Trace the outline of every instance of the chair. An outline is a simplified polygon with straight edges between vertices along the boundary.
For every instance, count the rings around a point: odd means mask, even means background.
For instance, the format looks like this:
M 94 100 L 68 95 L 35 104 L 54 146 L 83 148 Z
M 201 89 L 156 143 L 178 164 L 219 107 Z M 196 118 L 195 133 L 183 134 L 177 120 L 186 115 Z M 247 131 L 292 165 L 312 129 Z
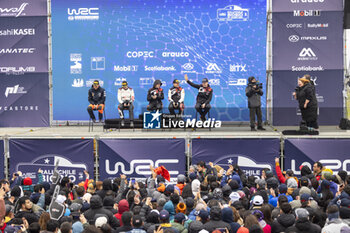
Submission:
M 196 109 L 196 113 L 195 118 L 197 122 L 198 115 L 198 112 Z M 208 119 L 212 118 L 210 116 L 210 112 L 211 108 L 208 112 L 207 117 L 208 115 Z M 211 124 L 209 124 L 209 131 L 211 131 Z M 195 131 L 197 129 L 196 125 L 195 127 Z
M 93 132 L 93 127 L 94 123 L 90 117 L 89 120 L 89 127 L 88 132 Z M 102 126 L 106 125 L 105 124 L 106 118 L 105 107 L 103 110 L 103 119 Z M 103 130 L 105 130 L 104 128 L 103 126 Z

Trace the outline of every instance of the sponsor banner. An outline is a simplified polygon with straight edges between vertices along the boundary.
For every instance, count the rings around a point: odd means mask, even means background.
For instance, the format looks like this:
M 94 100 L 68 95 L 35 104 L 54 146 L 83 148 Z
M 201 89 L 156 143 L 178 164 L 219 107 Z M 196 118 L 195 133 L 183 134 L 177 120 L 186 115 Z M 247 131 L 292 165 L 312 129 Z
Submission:
M 99 155 L 100 179 L 102 180 L 106 178 L 116 177 L 124 174 L 129 177 L 142 178 L 146 178 L 151 175 L 150 164 L 154 167 L 164 166 L 169 171 L 171 178 L 176 178 L 178 174 L 184 174 L 186 168 L 185 145 L 185 139 L 152 139 L 146 140 L 142 139 L 101 139 L 99 142 Z
M 15 18 L 27 16 L 47 16 L 48 12 L 47 11 L 47 0 L 22 0 L 18 1 L 8 0 L 1 0 L 0 3 L 0 17 L 8 17 Z
M 3 179 L 4 177 L 5 168 L 4 163 L 5 159 L 4 148 L 4 141 L 2 140 L 0 140 L 0 179 Z
M 37 73 L 35 74 L 11 75 L 0 75 L 1 82 L 0 83 L 0 94 L 1 98 L 0 109 L 0 127 L 45 127 L 49 126 L 49 87 L 48 89 L 49 82 L 48 73 Z
M 90 120 L 86 110 L 88 105 L 87 96 L 90 80 L 100 79 L 106 91 L 106 116 L 116 115 L 118 103 L 116 86 L 120 86 L 121 80 L 126 80 L 135 93 L 134 115 L 137 116 L 144 113 L 143 109 L 149 104 L 146 98 L 148 89 L 152 87 L 154 81 L 158 79 L 162 81 L 165 97 L 163 101 L 164 113 L 168 113 L 169 104 L 167 93 L 174 79 L 178 79 L 185 92 L 185 114 L 191 114 L 189 109 L 195 107 L 198 90 L 189 86 L 184 80 L 184 73 L 197 84 L 207 77 L 214 91 L 211 103 L 211 117 L 223 121 L 249 121 L 245 90 L 247 77 L 254 76 L 265 84 L 266 76 L 266 22 L 266 0 L 252 1 L 233 1 L 211 0 L 179 2 L 175 1 L 171 4 L 166 0 L 151 2 L 147 0 L 131 1 L 127 4 L 121 4 L 117 1 L 103 0 L 73 0 L 52 1 L 53 94 L 53 120 Z M 262 108 L 266 106 L 266 98 L 262 98 Z
M 2 18 L 0 25 L 0 74 L 25 73 L 48 72 L 48 40 L 47 17 L 26 17 L 25 19 L 21 18 Z
M 93 139 L 61 139 L 57 140 L 41 139 L 32 140 L 22 139 L 10 139 L 9 143 L 10 157 L 9 164 L 10 162 L 10 174 L 19 171 L 23 172 L 23 177 L 31 177 L 35 185 L 38 181 L 37 173 L 39 168 L 43 170 L 43 177 L 44 181 L 50 181 L 52 175 L 56 164 L 58 164 L 58 173 L 62 176 L 68 176 L 74 183 L 78 183 L 82 181 L 85 181 L 84 170 L 89 171 L 91 177 L 93 177 L 94 167 L 93 144 Z
M 286 169 L 292 169 L 296 175 L 300 176 L 300 166 L 305 165 L 309 166 L 311 170 L 315 162 L 319 161 L 328 168 L 332 169 L 336 175 L 341 169 L 350 173 L 350 162 L 349 158 L 350 144 L 350 139 L 325 139 L 286 139 L 284 145 L 284 156 L 285 154 L 284 164 Z
M 285 0 L 281 1 L 277 0 L 273 0 L 275 1 L 272 1 L 272 8 L 273 12 L 288 12 L 296 10 L 297 11 L 308 11 L 312 10 L 325 11 L 342 11 L 343 9 L 343 0 Z
M 248 175 L 261 176 L 261 172 L 263 168 L 268 168 L 274 171 L 274 158 L 279 156 L 280 144 L 280 140 L 277 138 L 271 138 L 267 139 L 192 139 L 192 164 L 196 164 L 200 161 L 211 162 L 215 165 L 217 164 L 227 170 L 229 165 L 237 165 Z
M 292 125 L 299 125 L 301 118 L 301 114 L 298 106 L 298 101 L 294 99 L 292 94 L 297 86 L 297 80 L 305 74 L 310 74 L 313 81 L 314 81 L 319 110 L 318 115 L 319 113 L 318 122 L 322 125 L 335 125 L 339 124 L 339 120 L 343 115 L 343 70 L 311 71 L 313 69 L 320 69 L 323 67 L 314 67 L 302 66 L 300 67 L 295 67 L 296 71 L 295 72 L 287 71 L 274 71 L 273 76 L 273 93 L 274 97 L 273 102 L 273 125 L 279 126 Z
M 294 17 L 292 12 L 286 13 L 273 13 L 273 70 L 290 70 L 292 66 L 314 66 L 312 67 L 322 66 L 324 70 L 331 69 L 343 69 L 343 27 L 342 22 L 343 16 L 343 12 L 325 12 L 318 17 Z

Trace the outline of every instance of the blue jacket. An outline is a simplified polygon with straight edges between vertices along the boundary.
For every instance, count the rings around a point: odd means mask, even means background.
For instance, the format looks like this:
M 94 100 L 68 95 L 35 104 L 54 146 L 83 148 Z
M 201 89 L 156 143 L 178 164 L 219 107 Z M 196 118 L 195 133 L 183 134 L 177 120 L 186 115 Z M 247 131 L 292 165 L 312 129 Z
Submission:
M 277 207 L 277 204 L 279 196 L 283 195 L 287 197 L 288 201 L 289 202 L 293 201 L 293 200 L 292 196 L 284 194 L 280 194 L 276 197 L 271 196 L 273 195 L 269 195 L 269 204 L 274 205 L 272 206 Z

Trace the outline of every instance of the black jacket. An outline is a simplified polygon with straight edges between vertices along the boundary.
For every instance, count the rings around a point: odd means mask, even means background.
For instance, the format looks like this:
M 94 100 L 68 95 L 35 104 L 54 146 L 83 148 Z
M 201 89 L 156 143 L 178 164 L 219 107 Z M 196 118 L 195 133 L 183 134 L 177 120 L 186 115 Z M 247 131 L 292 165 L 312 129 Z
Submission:
M 112 212 L 103 208 L 102 207 L 102 200 L 100 196 L 98 195 L 94 195 L 91 197 L 90 204 L 90 209 L 85 212 L 84 215 L 87 220 L 89 223 L 90 224 L 94 224 L 95 219 L 96 221 L 95 217 L 100 216 L 106 216 L 108 220 L 108 222 L 113 229 L 115 229 L 120 226 L 119 222 L 116 217 L 112 214 Z
M 309 233 L 320 233 L 321 231 L 321 227 L 315 224 L 311 223 L 308 219 L 304 218 L 302 219 L 300 219 L 296 220 L 295 225 L 292 226 L 287 228 L 286 231 L 288 233 Z
M 112 190 L 113 188 L 112 183 L 110 179 L 105 179 L 103 182 L 103 186 L 102 184 L 103 189 L 96 192 L 96 194 L 100 196 L 102 200 L 103 198 L 104 200 L 107 191 Z
M 312 84 L 308 83 L 301 87 L 297 87 L 296 90 L 296 96 L 299 103 L 299 105 L 300 109 L 304 109 L 304 105 L 306 100 L 308 100 L 310 101 L 307 106 L 307 108 L 317 108 L 318 104 L 317 105 L 317 100 L 314 86 Z
M 281 214 L 276 220 L 275 219 L 271 225 L 271 232 L 274 233 L 284 232 L 287 228 L 293 226 L 295 222 L 295 216 L 292 214 Z
M 209 222 L 205 223 L 203 228 L 209 232 L 213 232 L 215 229 L 220 228 L 227 228 L 229 231 L 231 233 L 233 232 L 231 228 L 230 224 L 227 223 L 221 220 L 220 221 L 210 220 Z
M 196 99 L 197 103 L 203 104 L 205 103 L 206 105 L 210 103 L 212 99 L 213 91 L 209 84 L 208 87 L 203 87 L 202 84 L 195 84 L 190 81 L 187 81 L 188 84 L 193 87 L 199 90 L 198 91 L 197 97 Z
M 147 99 L 150 103 L 161 103 L 164 98 L 164 93 L 162 88 L 156 88 L 154 87 L 158 84 L 161 84 L 161 81 L 159 80 L 155 80 L 153 87 L 148 90 Z M 157 97 L 155 100 L 154 98 L 153 100 L 152 95 L 156 95 Z
M 21 210 L 15 214 L 15 218 L 21 218 L 25 217 L 29 224 L 29 225 L 34 222 L 38 222 L 39 221 L 39 217 L 31 210 L 32 211 L 21 211 Z
M 93 87 L 89 90 L 88 95 L 88 100 L 90 104 L 95 105 L 103 104 L 105 103 L 106 95 L 105 89 L 101 87 L 97 88 L 96 91 Z
M 245 91 L 248 98 L 248 108 L 256 108 L 261 106 L 261 97 L 263 94 L 263 93 L 262 89 L 258 88 L 253 88 L 254 83 L 249 83 Z

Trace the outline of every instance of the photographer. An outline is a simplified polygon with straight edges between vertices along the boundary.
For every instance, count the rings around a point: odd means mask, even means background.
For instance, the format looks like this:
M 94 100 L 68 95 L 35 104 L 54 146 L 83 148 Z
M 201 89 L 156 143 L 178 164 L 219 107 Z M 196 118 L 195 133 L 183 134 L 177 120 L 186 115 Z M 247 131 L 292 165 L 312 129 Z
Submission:
M 171 115 L 175 115 L 175 109 L 178 109 L 179 111 L 179 115 L 182 115 L 184 110 L 184 101 L 185 93 L 183 88 L 179 86 L 180 81 L 176 79 L 173 82 L 173 87 L 170 88 L 168 92 L 168 99 L 170 103 L 168 108 Z
M 299 101 L 299 107 L 301 111 L 303 121 L 306 122 L 306 126 L 311 130 L 318 130 L 318 125 L 317 120 L 318 116 L 317 113 L 318 105 L 314 87 L 310 82 L 310 80 L 304 77 L 303 77 L 298 80 L 298 86 L 293 94 L 294 98 Z
M 250 121 L 251 131 L 256 131 L 255 126 L 255 115 L 257 116 L 258 130 L 264 130 L 266 129 L 262 127 L 262 118 L 261 101 L 261 97 L 263 94 L 262 88 L 262 84 L 257 82 L 255 78 L 256 77 L 249 77 L 248 80 L 248 85 L 246 88 L 246 95 L 248 98 L 248 106 L 250 113 Z
M 161 89 L 162 82 L 159 80 L 155 80 L 153 86 L 153 87 L 148 90 L 147 100 L 149 101 L 149 105 L 147 106 L 147 110 L 150 111 L 157 111 L 157 110 L 161 111 L 163 106 L 162 103 L 163 98 L 164 100 L 164 95 L 162 87 Z
M 122 83 L 122 87 L 118 89 L 118 100 L 120 104 L 118 106 L 118 110 L 121 120 L 122 118 L 121 125 L 122 126 L 124 126 L 124 116 L 123 111 L 127 109 L 129 110 L 130 126 L 131 127 L 133 127 L 134 114 L 133 113 L 134 106 L 133 105 L 134 99 L 135 101 L 134 91 L 132 88 L 128 87 L 128 85 L 127 81 L 123 81 Z

